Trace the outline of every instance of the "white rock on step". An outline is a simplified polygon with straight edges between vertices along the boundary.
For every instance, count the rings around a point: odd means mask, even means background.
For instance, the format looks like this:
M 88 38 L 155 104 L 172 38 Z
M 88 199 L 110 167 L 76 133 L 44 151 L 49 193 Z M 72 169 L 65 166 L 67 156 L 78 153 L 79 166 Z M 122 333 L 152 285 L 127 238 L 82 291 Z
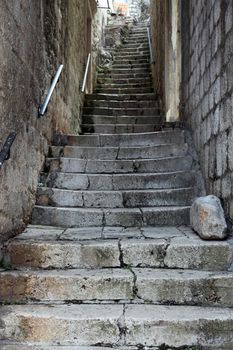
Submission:
M 201 197 L 196 199 L 193 204 L 190 211 L 190 219 L 191 227 L 198 233 L 201 238 L 206 239 L 224 239 L 227 234 L 227 225 L 224 216 L 224 212 L 219 199 L 216 196 L 210 195 L 209 196 Z

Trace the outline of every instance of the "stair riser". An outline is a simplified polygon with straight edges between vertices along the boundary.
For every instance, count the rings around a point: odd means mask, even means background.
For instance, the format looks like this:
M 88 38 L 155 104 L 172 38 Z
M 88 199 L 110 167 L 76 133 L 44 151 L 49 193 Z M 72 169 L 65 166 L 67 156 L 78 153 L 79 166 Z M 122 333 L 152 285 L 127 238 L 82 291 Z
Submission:
M 131 125 L 133 124 L 117 125 L 112 125 L 108 124 L 102 125 L 94 124 L 96 125 L 87 124 L 81 124 L 82 130 L 83 133 L 100 134 L 98 133 L 107 134 L 132 133 L 151 132 L 160 131 L 161 129 L 161 124 L 152 124 L 154 125 L 149 124 L 145 125 L 139 124 Z
M 113 89 L 115 88 L 108 89 L 104 87 L 96 89 L 97 94 L 98 93 L 103 93 L 116 94 L 120 93 L 119 94 L 125 93 L 132 94 L 149 93 L 153 92 L 153 88 L 129 88 Z
M 138 102 L 151 101 L 156 102 L 156 95 L 152 93 L 148 93 L 150 94 L 131 94 L 133 95 L 125 94 L 114 95 L 102 94 L 98 94 L 86 95 L 86 99 L 87 101 L 92 100 L 99 100 L 123 102 L 128 101 Z
M 119 69 L 131 70 L 138 69 L 145 69 L 150 70 L 150 64 L 149 60 L 145 60 L 147 61 L 135 62 L 127 62 L 121 61 L 123 62 L 117 61 L 116 65 L 115 62 L 112 66 L 112 67 L 111 71 Z
M 173 239 L 168 247 L 167 243 L 164 239 L 153 240 L 149 239 L 144 241 L 142 239 L 122 240 L 120 250 L 118 240 L 109 240 L 100 242 L 92 241 L 87 244 L 83 243 L 58 241 L 56 242 L 37 242 L 24 241 L 12 242 L 7 251 L 8 259 L 13 267 L 29 267 L 46 269 L 51 268 L 63 269 L 84 268 L 120 267 L 120 256 L 123 263 L 132 267 L 166 268 L 179 269 L 196 269 L 210 271 L 223 271 L 228 269 L 232 261 L 232 247 L 228 244 L 217 244 L 214 242 L 205 242 L 205 244 L 193 243 L 193 240 L 186 242 L 182 238 L 179 240 Z M 215 259 L 209 259 L 210 255 L 216 257 Z M 145 290 L 145 294 L 150 292 Z M 143 292 L 141 287 L 140 293 Z
M 25 314 L 21 306 L 4 306 L 0 322 L 6 326 L 0 333 L 2 340 L 8 337 L 12 340 L 38 343 L 38 339 L 45 344 L 74 345 L 94 345 L 98 344 L 107 345 L 118 345 L 136 346 L 140 344 L 145 346 L 178 348 L 188 348 L 201 347 L 215 349 L 232 349 L 232 341 L 233 315 L 229 308 L 225 314 L 222 310 L 212 309 L 205 310 L 191 307 L 184 307 L 148 305 L 129 305 L 123 310 L 123 305 L 106 305 L 103 313 L 103 307 L 94 305 L 90 309 L 90 305 L 68 305 L 60 306 L 52 305 L 50 309 L 53 309 L 50 316 L 44 306 L 37 306 L 32 315 L 28 310 Z M 179 313 L 183 315 L 182 320 Z
M 122 73 L 114 73 L 98 74 L 98 77 L 101 79 L 107 79 L 111 78 L 116 79 L 132 79 L 132 78 L 136 79 L 145 78 L 145 73 L 139 73 L 141 72 L 135 73 L 132 71 L 133 72 L 126 73 L 120 74 Z M 147 72 L 149 73 L 146 73 L 147 77 L 147 79 L 152 79 L 152 77 L 151 72 Z
M 161 174 L 138 174 L 140 175 L 132 174 L 128 175 L 126 174 L 114 176 L 112 175 L 71 174 L 61 173 L 57 173 L 55 180 L 49 180 L 52 185 L 56 188 L 72 190 L 125 190 L 162 189 L 170 189 L 186 187 L 192 187 L 195 183 L 195 172 L 188 173 L 182 172 L 181 173 Z
M 129 208 L 162 206 L 190 206 L 194 197 L 194 189 L 188 189 L 176 190 L 153 192 L 144 191 L 138 192 L 130 192 L 111 191 L 107 192 L 101 191 L 96 192 L 94 191 L 73 191 L 50 189 L 40 189 L 39 187 L 37 195 L 37 205 L 43 206 L 72 207 L 97 208 Z
M 123 49 L 118 51 L 114 53 L 114 59 L 117 60 L 119 58 L 124 58 L 122 59 L 129 57 L 135 58 L 135 56 L 140 57 L 146 56 L 146 57 L 150 56 L 149 46 L 145 46 L 142 50 L 142 48 L 138 49 L 129 49 L 123 48 Z
M 226 276 L 219 274 L 215 277 L 211 277 L 211 273 L 205 272 L 195 272 L 191 278 L 188 272 L 180 270 L 180 275 L 174 270 L 165 270 L 160 273 L 155 269 L 154 277 L 150 270 L 141 271 L 140 269 L 134 269 L 137 278 L 136 282 L 133 281 L 133 274 L 126 270 L 114 269 L 114 271 L 105 269 L 102 274 L 100 270 L 94 270 L 92 274 L 78 270 L 74 275 L 60 272 L 28 273 L 7 272 L 0 275 L 0 301 L 10 303 L 31 301 L 56 302 L 71 301 L 76 302 L 83 301 L 88 302 L 97 300 L 114 302 L 123 300 L 128 302 L 138 297 L 146 302 L 186 305 L 213 306 L 218 306 L 233 307 L 233 279 L 232 275 Z M 44 290 L 37 288 L 37 285 L 44 285 Z M 135 295 L 134 285 L 137 290 L 137 295 Z M 141 275 L 146 273 L 146 277 Z M 166 273 L 166 277 L 161 276 Z
M 102 108 L 108 108 L 106 109 L 115 108 L 126 108 L 124 109 L 132 108 L 136 110 L 136 109 L 149 108 L 153 108 L 157 110 L 159 109 L 159 103 L 156 101 L 145 101 L 147 100 L 141 101 L 111 101 L 93 100 L 90 100 L 86 101 L 85 106 L 89 108 L 97 108 L 95 107 Z
M 176 143 L 178 139 L 180 143 L 184 142 L 184 133 L 179 130 L 175 131 L 167 131 L 155 133 L 141 134 L 136 135 L 132 134 L 127 135 L 123 134 L 117 135 L 70 135 L 66 136 L 62 141 L 61 137 L 61 145 L 82 146 L 89 146 L 93 147 L 97 146 L 112 147 L 118 147 L 148 146 L 164 144 Z
M 85 115 L 84 113 L 82 119 L 84 124 L 143 124 L 157 124 L 161 119 L 159 115 L 159 110 L 154 108 L 142 109 L 118 109 L 96 108 L 84 108 Z
M 66 146 L 63 151 L 63 156 L 68 158 L 89 159 L 98 160 L 96 159 L 111 160 L 148 159 L 152 159 L 170 157 L 185 156 L 187 153 L 187 144 L 174 144 L 172 145 L 166 145 L 137 148 L 111 148 L 84 148 L 73 146 Z M 59 157 L 60 151 L 60 147 L 55 146 L 51 148 L 52 156 L 55 157 Z
M 145 66 L 144 64 L 142 67 L 124 67 L 122 66 L 118 68 L 116 67 L 112 67 L 111 70 L 109 74 L 117 74 L 126 75 L 124 76 L 129 75 L 132 77 L 137 74 L 143 74 L 149 76 L 147 75 L 151 74 L 151 73 L 149 65 Z
M 129 61 L 137 62 L 138 61 L 144 61 L 150 59 L 150 54 L 149 50 L 146 52 L 131 53 L 125 54 L 125 52 L 118 52 L 116 55 L 115 53 L 114 62 Z
M 70 159 L 63 158 L 59 160 L 49 160 L 48 165 L 51 171 L 60 171 L 70 173 L 84 173 L 86 172 L 90 174 L 121 174 L 128 173 L 133 174 L 154 173 L 158 173 L 190 170 L 192 165 L 192 161 L 191 157 L 181 157 L 177 158 L 173 158 L 152 160 L 125 161 L 107 161 L 99 160 L 101 161 L 92 160 L 88 161 L 84 160 Z
M 98 83 L 101 84 L 111 84 L 109 85 L 116 84 L 128 84 L 126 85 L 135 84 L 144 84 L 145 82 L 151 84 L 152 82 L 152 81 L 151 77 L 148 77 L 148 79 L 142 78 L 144 77 L 138 78 L 132 78 L 128 79 L 124 78 L 120 79 L 116 79 L 104 77 L 105 78 L 98 77 Z
M 101 88 L 103 88 L 112 89 L 110 88 L 116 89 L 125 88 L 123 89 L 138 88 L 143 88 L 152 87 L 152 83 L 150 82 L 146 82 L 142 84 L 138 83 L 132 84 L 110 84 L 106 83 L 100 84 L 100 82 L 97 86 L 97 90 Z

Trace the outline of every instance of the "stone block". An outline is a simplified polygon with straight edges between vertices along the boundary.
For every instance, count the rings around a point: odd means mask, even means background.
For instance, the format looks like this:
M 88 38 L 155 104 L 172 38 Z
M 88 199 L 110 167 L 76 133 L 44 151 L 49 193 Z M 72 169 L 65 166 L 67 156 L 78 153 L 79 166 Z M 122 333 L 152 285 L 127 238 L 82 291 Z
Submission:
M 227 225 L 224 216 L 224 212 L 222 208 L 220 200 L 216 197 L 211 195 L 212 196 L 201 197 L 196 199 L 191 208 L 190 213 L 190 221 L 191 225 L 195 232 L 197 232 L 201 238 L 206 239 L 222 239 L 226 238 Z

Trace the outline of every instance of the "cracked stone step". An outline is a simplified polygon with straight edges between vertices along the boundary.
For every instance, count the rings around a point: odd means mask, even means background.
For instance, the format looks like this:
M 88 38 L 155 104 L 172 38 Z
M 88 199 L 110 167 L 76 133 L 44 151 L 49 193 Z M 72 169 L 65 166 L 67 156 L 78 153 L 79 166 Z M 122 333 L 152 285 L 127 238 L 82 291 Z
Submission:
M 98 343 L 109 344 L 115 344 L 119 342 L 121 332 L 118 324 L 121 320 L 123 313 L 123 305 L 117 305 L 32 305 L 16 305 L 12 306 L 3 306 L 0 318 L 1 324 L 4 324 L 4 328 L 0 328 L 0 338 L 15 341 L 34 342 L 38 344 L 39 342 L 47 344 L 52 343 L 62 345 L 93 345 Z
M 45 302 L 70 302 L 111 301 L 112 303 L 116 301 L 125 301 L 129 302 L 132 300 L 143 303 L 171 304 L 209 306 L 218 306 L 233 307 L 233 272 L 218 272 L 206 271 L 159 269 L 137 268 L 129 269 L 115 268 L 113 269 L 97 269 L 87 270 L 83 269 L 63 270 L 17 270 L 1 272 L 0 279 L 0 302 L 16 303 L 29 301 L 34 302 L 40 301 Z
M 186 156 L 188 149 L 188 144 L 179 143 L 177 144 L 168 144 L 151 146 L 131 147 L 89 147 L 65 146 L 61 152 L 61 148 L 58 146 L 51 146 L 51 157 L 59 157 L 60 154 L 64 157 L 71 158 L 101 160 L 125 160 L 129 159 L 133 160 L 140 159 L 153 159 L 171 157 Z
M 8 265 L 15 267 L 23 267 L 49 269 L 96 268 L 114 268 L 126 265 L 137 268 L 189 269 L 195 270 L 224 271 L 231 268 L 233 257 L 233 246 L 231 238 L 223 242 L 213 241 L 203 241 L 189 228 L 183 227 L 179 228 L 173 227 L 145 227 L 140 230 L 134 227 L 130 228 L 116 227 L 99 227 L 72 228 L 64 229 L 47 226 L 30 226 L 20 235 L 15 240 L 9 241 L 5 248 L 5 259 Z M 144 283 L 143 276 L 140 283 Z
M 140 227 L 144 226 L 163 225 L 188 225 L 190 221 L 189 212 L 191 207 L 187 206 L 171 206 L 131 208 L 111 208 L 107 209 L 89 208 L 71 208 L 61 207 L 39 206 L 36 205 L 33 210 L 32 214 L 31 223 L 35 225 L 42 223 L 45 225 L 49 225 L 63 227 L 79 227 L 102 226 L 104 225 L 109 226 L 115 226 L 132 227 L 136 226 Z
M 233 343 L 233 310 L 229 308 L 227 309 L 190 306 L 171 306 L 149 305 L 127 305 L 125 311 L 125 322 L 126 330 L 125 341 L 127 345 L 134 345 L 139 343 L 143 346 L 160 346 L 165 348 L 169 347 L 199 346 L 207 346 L 207 348 L 231 348 Z
M 184 188 L 168 190 L 148 190 L 106 191 L 101 190 L 97 191 L 79 191 L 50 188 L 43 187 L 45 188 L 38 188 L 37 195 L 37 205 L 44 206 L 50 205 L 54 207 L 72 207 L 101 208 L 132 208 L 144 206 L 148 207 L 161 206 L 184 206 L 191 205 L 195 196 L 195 192 L 194 188 Z
M 184 142 L 184 132 L 180 128 L 175 130 L 162 131 L 151 133 L 128 134 L 108 135 L 101 134 L 99 135 L 59 135 L 60 139 L 60 145 L 63 146 L 67 145 L 74 146 L 101 146 L 108 147 L 106 146 L 115 147 L 126 146 L 124 147 L 133 146 L 149 146 L 170 143 L 177 143 L 177 139 L 180 142 Z
M 5 327 L 0 329 L 0 335 L 2 339 L 8 338 L 13 341 L 21 341 L 33 343 L 44 342 L 45 344 L 59 342 L 60 345 L 93 345 L 97 344 L 110 345 L 108 344 L 135 346 L 139 343 L 143 346 L 175 347 L 192 346 L 205 346 L 215 348 L 231 348 L 233 341 L 233 310 L 229 308 L 223 308 L 191 306 L 138 305 L 126 305 L 125 308 L 121 305 L 55 305 L 25 305 L 3 306 L 0 318 Z
M 88 300 L 105 300 L 114 302 L 116 300 L 130 300 L 134 298 L 134 294 L 133 290 L 134 284 L 134 276 L 128 269 L 94 269 L 90 270 L 80 269 L 72 270 L 39 270 L 22 270 L 1 272 L 0 277 L 0 302 L 12 302 L 16 303 L 30 301 L 37 302 L 35 301 L 51 302 L 60 301 L 76 302 Z
M 94 99 L 92 100 L 90 99 L 85 101 L 85 106 L 90 108 L 90 107 L 109 108 L 107 109 L 114 108 L 134 108 L 132 109 L 141 108 L 153 108 L 158 109 L 160 108 L 159 103 L 158 101 L 148 100 L 149 101 L 145 100 L 140 101 L 136 100 L 123 101 L 105 100 L 100 100 Z
M 161 129 L 161 123 L 159 124 L 81 124 L 81 127 L 82 133 L 87 134 L 113 134 L 126 133 L 124 134 L 131 133 L 146 133 L 160 131 Z
M 174 181 L 176 177 L 176 172 L 191 170 L 192 164 L 192 159 L 189 155 L 185 157 L 173 157 L 153 159 L 143 160 L 103 160 L 90 160 L 71 158 L 62 158 L 56 159 L 53 158 L 47 159 L 47 166 L 50 170 L 52 175 L 48 181 L 52 180 L 52 185 L 55 185 L 64 175 L 60 175 L 60 172 L 67 173 L 77 173 L 84 174 L 82 173 L 93 174 L 118 174 L 120 175 L 129 173 L 129 176 L 133 184 L 140 179 L 144 179 L 149 181 L 150 177 L 140 177 L 137 175 L 145 175 L 154 173 L 159 174 L 164 172 L 171 173 L 171 178 L 174 174 Z M 77 181 L 76 181 L 67 175 L 67 180 L 75 181 L 75 186 L 77 186 Z M 187 173 L 188 179 L 190 179 L 190 175 Z M 120 180 L 126 181 L 126 177 Z M 162 179 L 160 176 L 159 180 L 161 183 Z M 55 178 L 52 176 L 55 171 Z M 162 175 L 167 179 L 166 174 Z M 178 182 L 180 177 L 178 173 L 178 178 Z
M 178 172 L 163 173 L 123 174 L 95 174 L 87 173 L 83 174 L 71 173 L 63 173 L 61 172 L 57 173 L 55 178 L 48 178 L 47 183 L 50 187 L 71 190 L 135 190 L 168 189 L 173 189 L 187 187 L 192 187 L 196 185 L 196 175 L 195 171 L 180 171 Z M 168 164 L 171 164 L 171 160 L 168 160 Z M 177 162 L 176 157 L 173 163 Z
M 83 107 L 83 115 L 82 120 L 85 121 L 85 124 L 92 122 L 93 123 L 102 124 L 106 123 L 111 124 L 109 123 L 129 124 L 133 124 L 137 123 L 141 124 L 145 123 L 146 124 L 154 124 L 160 120 L 156 119 L 159 117 L 159 109 L 154 107 L 150 108 L 113 108 L 98 107 L 96 106 L 94 107 Z M 109 116 L 125 116 L 125 118 L 107 118 Z M 131 118 L 127 118 L 126 116 L 131 116 Z M 105 116 L 105 118 L 101 116 Z

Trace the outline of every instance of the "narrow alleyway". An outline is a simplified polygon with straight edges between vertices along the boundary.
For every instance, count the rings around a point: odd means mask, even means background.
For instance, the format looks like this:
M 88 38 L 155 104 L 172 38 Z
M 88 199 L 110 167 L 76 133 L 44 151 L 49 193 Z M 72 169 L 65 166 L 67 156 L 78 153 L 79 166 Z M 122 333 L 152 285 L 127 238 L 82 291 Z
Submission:
M 189 213 L 191 204 L 197 193 L 196 172 L 184 131 L 166 124 L 159 100 L 153 91 L 150 64 L 150 57 L 146 25 L 140 24 L 133 28 L 128 40 L 115 54 L 115 59 L 111 69 L 99 75 L 96 91 L 91 95 L 87 95 L 82 120 L 82 135 L 63 135 L 57 138 L 46 162 L 43 177 L 44 184 L 38 188 L 37 203 L 33 211 L 31 223 L 23 234 L 6 244 L 4 267 L 10 269 L 0 273 L 0 299 L 3 304 L 0 319 L 0 349 L 6 350 L 47 349 L 77 349 L 81 346 L 95 346 L 96 350 L 115 347 L 167 349 L 171 348 L 194 349 L 233 349 L 233 273 L 229 271 L 233 253 L 233 242 L 202 241 L 189 227 Z

